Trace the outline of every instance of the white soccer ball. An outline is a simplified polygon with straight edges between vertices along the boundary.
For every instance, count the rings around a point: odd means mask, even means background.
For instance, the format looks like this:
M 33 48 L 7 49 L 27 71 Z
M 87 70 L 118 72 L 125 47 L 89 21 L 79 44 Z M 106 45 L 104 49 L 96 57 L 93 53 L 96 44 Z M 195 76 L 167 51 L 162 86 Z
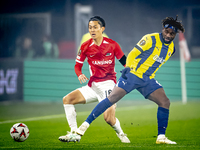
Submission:
M 28 125 L 26 125 L 23 123 L 17 123 L 13 125 L 10 130 L 10 134 L 13 139 L 18 142 L 22 142 L 26 140 L 28 138 L 29 134 L 29 130 L 27 126 Z

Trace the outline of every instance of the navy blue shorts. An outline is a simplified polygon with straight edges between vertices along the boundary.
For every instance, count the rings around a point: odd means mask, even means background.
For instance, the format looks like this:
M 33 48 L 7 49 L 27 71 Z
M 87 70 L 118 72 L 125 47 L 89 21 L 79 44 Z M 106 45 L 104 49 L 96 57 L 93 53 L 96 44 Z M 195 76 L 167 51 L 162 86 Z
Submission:
M 146 76 L 146 78 L 142 79 L 133 74 L 129 72 L 126 75 L 127 79 L 125 79 L 121 77 L 119 79 L 116 85 L 117 86 L 124 89 L 127 93 L 131 92 L 132 90 L 136 89 L 147 99 L 150 94 L 156 90 L 163 87 L 162 86 L 160 83 L 159 83 L 154 79 L 148 79 L 150 78 Z

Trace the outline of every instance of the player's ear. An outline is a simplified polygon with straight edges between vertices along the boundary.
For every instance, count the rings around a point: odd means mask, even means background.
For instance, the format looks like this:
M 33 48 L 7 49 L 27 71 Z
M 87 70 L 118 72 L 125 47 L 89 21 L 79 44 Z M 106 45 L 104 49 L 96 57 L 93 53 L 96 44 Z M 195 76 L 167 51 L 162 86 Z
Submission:
M 101 27 L 102 31 L 103 33 L 105 29 L 105 27 Z

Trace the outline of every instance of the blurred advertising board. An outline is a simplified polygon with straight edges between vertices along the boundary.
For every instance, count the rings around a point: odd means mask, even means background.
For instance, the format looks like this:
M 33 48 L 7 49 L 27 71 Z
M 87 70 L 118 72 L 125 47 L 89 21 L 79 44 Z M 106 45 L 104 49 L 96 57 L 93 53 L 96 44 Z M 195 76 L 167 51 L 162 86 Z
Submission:
M 6 101 L 19 100 L 23 100 L 23 61 L 8 59 L 0 59 L 0 101 Z

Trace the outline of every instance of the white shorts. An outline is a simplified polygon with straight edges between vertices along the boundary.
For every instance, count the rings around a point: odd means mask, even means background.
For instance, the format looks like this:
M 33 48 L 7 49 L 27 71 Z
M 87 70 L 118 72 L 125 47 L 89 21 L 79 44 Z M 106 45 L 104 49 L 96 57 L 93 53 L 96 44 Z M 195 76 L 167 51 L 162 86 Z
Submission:
M 106 80 L 108 81 L 98 82 L 92 82 L 92 86 L 90 87 L 87 85 L 77 89 L 82 93 L 82 94 L 84 97 L 86 101 L 86 103 L 96 102 L 99 101 L 99 102 L 106 98 L 111 92 L 115 85 L 114 81 L 112 80 Z

